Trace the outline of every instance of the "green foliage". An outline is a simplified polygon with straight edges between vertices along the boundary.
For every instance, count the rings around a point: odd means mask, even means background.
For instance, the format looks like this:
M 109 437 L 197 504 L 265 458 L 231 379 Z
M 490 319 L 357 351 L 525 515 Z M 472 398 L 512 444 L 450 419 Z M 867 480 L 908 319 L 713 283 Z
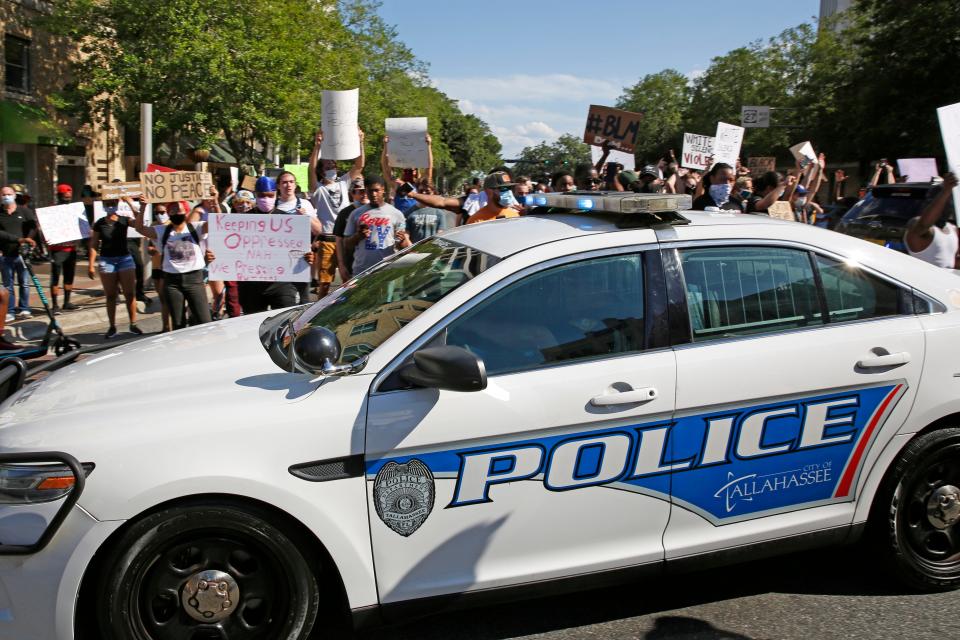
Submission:
M 539 181 L 548 181 L 551 175 L 563 171 L 573 174 L 580 166 L 591 163 L 590 147 L 578 137 L 568 134 L 564 134 L 551 144 L 544 142 L 532 147 L 525 147 L 518 156 L 519 161 L 514 167 L 514 172 L 518 175 L 528 175 Z
M 643 114 L 637 139 L 636 156 L 641 163 L 645 160 L 653 160 L 660 157 L 665 149 L 679 147 L 682 135 L 681 128 L 684 113 L 690 101 L 690 91 L 687 78 L 676 70 L 668 69 L 658 73 L 645 76 L 633 86 L 626 88 L 616 104 L 618 108 Z

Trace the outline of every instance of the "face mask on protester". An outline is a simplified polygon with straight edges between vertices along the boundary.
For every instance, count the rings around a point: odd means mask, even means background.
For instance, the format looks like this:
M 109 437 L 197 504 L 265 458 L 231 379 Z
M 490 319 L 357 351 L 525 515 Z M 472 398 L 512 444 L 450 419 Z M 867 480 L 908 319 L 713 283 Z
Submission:
M 275 207 L 276 197 L 257 197 L 256 201 L 258 209 L 264 213 L 272 211 Z
M 710 185 L 709 190 L 709 194 L 717 204 L 721 205 L 728 201 L 731 191 L 731 185 L 727 183 Z
M 61 204 L 69 204 L 71 201 L 71 199 L 61 194 L 57 196 L 57 201 Z
M 10 205 L 16 202 L 16 195 L 3 195 L 0 199 L 3 205 Z
M 518 203 L 512 191 L 507 190 L 505 191 L 501 191 L 499 194 L 498 202 L 501 207 L 509 207 Z
M 118 211 L 118 207 L 119 206 L 115 205 L 110 206 L 104 205 L 103 208 L 105 213 L 108 215 L 116 214 Z
M 804 198 L 798 198 L 796 199 L 796 203 L 798 207 L 804 207 L 807 202 L 807 198 L 803 197 Z
M 741 198 L 745 200 L 751 197 L 752 193 L 750 190 L 745 189 L 740 191 L 740 194 Z
M 165 211 L 163 212 L 154 212 L 157 222 L 162 224 L 166 224 L 170 219 L 169 214 Z
M 169 222 L 174 225 L 179 225 L 183 223 L 186 219 L 186 214 L 182 213 L 169 214 Z
M 332 169 L 324 172 L 324 178 L 329 181 L 334 181 L 337 177 L 337 169 Z

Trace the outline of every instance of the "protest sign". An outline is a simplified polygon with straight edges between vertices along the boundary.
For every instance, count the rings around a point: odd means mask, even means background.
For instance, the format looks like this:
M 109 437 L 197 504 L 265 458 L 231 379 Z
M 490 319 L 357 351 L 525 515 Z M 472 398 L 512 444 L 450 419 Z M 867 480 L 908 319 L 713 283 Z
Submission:
M 684 133 L 681 157 L 681 166 L 692 169 L 701 170 L 709 169 L 707 162 L 708 157 L 713 154 L 714 138 L 709 136 L 690 133 Z
M 428 151 L 426 141 L 428 122 L 427 117 L 412 117 L 410 118 L 385 118 L 385 125 L 386 135 L 390 138 L 387 147 L 388 160 L 392 167 L 407 168 L 423 168 L 428 166 Z
M 750 175 L 755 179 L 767 172 L 775 171 L 776 159 L 775 157 L 749 157 L 747 161 L 747 167 L 750 171 Z
M 359 88 L 345 91 L 334 91 L 324 90 L 322 94 L 322 112 L 321 125 L 323 133 L 323 140 L 321 146 L 321 158 L 331 160 L 347 160 L 357 158 L 360 154 L 360 146 L 358 128 Z
M 897 159 L 899 173 L 909 182 L 926 182 L 939 175 L 935 158 L 911 158 L 907 159 Z
M 233 190 L 235 192 L 239 189 L 239 167 L 229 167 L 230 177 L 230 183 Z
M 134 182 L 122 182 L 101 184 L 100 189 L 101 198 L 105 200 L 115 199 L 119 199 L 123 197 L 138 198 L 142 195 L 142 185 L 140 181 Z
M 290 164 L 284 165 L 283 170 L 288 171 L 294 175 L 298 185 L 302 191 L 307 192 L 309 185 L 308 180 L 309 166 L 306 162 L 302 164 Z
M 36 217 L 48 245 L 56 245 L 90 237 L 90 227 L 86 216 L 84 204 L 80 202 L 36 209 Z
M 174 172 L 143 172 L 140 177 L 143 188 L 143 196 L 147 203 L 168 202 L 182 200 L 195 201 L 200 200 L 208 196 L 212 181 L 210 174 L 205 172 L 196 172 L 176 171 Z
M 606 163 L 614 162 L 621 164 L 625 170 L 635 170 L 635 157 L 633 153 L 629 153 L 613 149 L 611 149 L 607 157 Z M 590 146 L 591 154 L 591 163 L 595 166 L 603 154 L 603 150 L 599 147 L 595 146 Z
M 817 160 L 816 154 L 814 149 L 809 141 L 805 141 L 788 148 L 793 156 L 800 164 L 801 168 L 805 168 L 809 164 Z
M 946 152 L 948 170 L 960 176 L 960 103 L 950 105 L 938 108 L 938 115 L 944 147 Z M 953 192 L 955 210 L 960 211 L 960 185 Z
M 790 221 L 795 221 L 795 217 L 791 203 L 783 200 L 778 200 L 769 206 L 768 211 L 769 217 Z
M 642 114 L 635 113 L 598 105 L 590 105 L 584 136 L 584 142 L 591 145 L 600 146 L 609 141 L 613 148 L 632 153 L 635 149 Z
M 242 178 L 239 188 L 248 190 L 253 191 L 255 190 L 256 181 L 256 177 L 247 175 Z
M 131 219 L 135 217 L 135 212 L 126 203 L 121 201 L 119 203 L 117 212 L 119 216 Z M 106 215 L 104 210 L 102 201 L 98 200 L 94 202 L 94 213 L 93 217 L 95 222 Z M 127 239 L 137 239 L 142 237 L 131 224 L 127 230 Z M 145 217 L 145 225 L 147 223 Z
M 311 278 L 311 269 L 304 257 L 311 249 L 310 217 L 294 215 L 243 214 L 216 214 L 208 218 L 208 246 L 216 258 L 209 266 L 209 280 L 309 282 Z
M 713 152 L 713 158 L 714 164 L 719 163 L 725 163 L 735 168 L 738 160 L 745 129 L 742 127 L 722 122 L 718 122 L 715 138 Z

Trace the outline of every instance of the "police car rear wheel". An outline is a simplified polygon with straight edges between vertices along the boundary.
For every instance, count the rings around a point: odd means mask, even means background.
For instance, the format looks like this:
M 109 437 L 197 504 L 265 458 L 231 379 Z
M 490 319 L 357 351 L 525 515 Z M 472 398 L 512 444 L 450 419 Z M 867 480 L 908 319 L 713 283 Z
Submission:
M 133 525 L 120 539 L 103 572 L 98 610 L 102 635 L 119 640 L 246 640 L 252 638 L 275 640 L 308 638 L 318 613 L 319 590 L 308 545 L 267 522 L 271 514 L 254 509 L 196 505 L 156 512 Z
M 892 479 L 888 516 L 889 548 L 894 570 L 900 579 L 911 587 L 923 590 L 944 590 L 960 587 L 960 478 L 960 429 L 951 428 L 928 433 L 915 439 L 905 448 L 897 462 Z

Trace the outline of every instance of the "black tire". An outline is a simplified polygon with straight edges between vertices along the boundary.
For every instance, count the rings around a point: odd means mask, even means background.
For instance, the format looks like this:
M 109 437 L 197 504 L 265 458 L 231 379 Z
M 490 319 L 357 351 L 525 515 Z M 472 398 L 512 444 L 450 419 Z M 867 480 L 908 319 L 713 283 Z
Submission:
M 877 525 L 883 525 L 886 536 L 877 536 L 877 541 L 884 543 L 884 555 L 896 578 L 908 587 L 923 591 L 943 591 L 957 588 L 960 584 L 960 522 L 948 524 L 927 512 L 936 491 L 946 487 L 960 487 L 960 428 L 948 428 L 927 433 L 912 440 L 901 453 L 878 495 L 880 502 L 876 504 Z
M 186 505 L 148 515 L 125 531 L 104 561 L 97 597 L 97 613 L 101 636 L 114 640 L 199 640 L 213 637 L 222 640 L 305 640 L 311 633 L 319 607 L 319 589 L 315 572 L 316 563 L 307 543 L 269 523 L 278 521 L 272 514 L 253 507 Z M 228 572 L 240 591 L 227 618 L 214 622 L 200 622 L 189 615 L 182 596 L 187 580 L 205 570 Z

